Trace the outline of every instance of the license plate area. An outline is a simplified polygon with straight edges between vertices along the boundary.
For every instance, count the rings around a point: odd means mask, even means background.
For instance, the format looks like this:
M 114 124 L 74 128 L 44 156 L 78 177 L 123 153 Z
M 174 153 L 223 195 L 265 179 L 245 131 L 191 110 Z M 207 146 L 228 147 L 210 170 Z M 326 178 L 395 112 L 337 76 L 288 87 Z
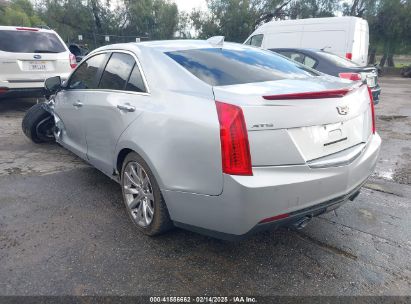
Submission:
M 29 61 L 28 64 L 28 70 L 31 71 L 47 71 L 47 62 L 45 61 Z
M 367 85 L 370 87 L 375 87 L 376 85 L 376 77 L 374 76 L 369 76 L 371 77 L 367 77 L 366 82 L 367 80 Z
M 319 158 L 339 152 L 363 142 L 365 138 L 367 138 L 368 123 L 365 119 L 365 115 L 361 115 L 349 120 L 331 124 L 298 128 L 288 129 L 289 134 L 298 148 L 305 160 L 308 161 Z

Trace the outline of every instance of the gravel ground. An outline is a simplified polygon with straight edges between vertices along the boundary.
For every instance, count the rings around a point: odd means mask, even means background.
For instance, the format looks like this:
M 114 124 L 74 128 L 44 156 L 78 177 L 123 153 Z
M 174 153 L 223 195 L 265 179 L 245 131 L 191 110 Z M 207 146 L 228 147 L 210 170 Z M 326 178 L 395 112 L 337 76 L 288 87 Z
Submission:
M 149 238 L 138 233 L 123 209 L 120 186 L 69 152 L 53 144 L 35 145 L 23 136 L 20 124 L 25 111 L 34 101 L 20 100 L 0 101 L 0 295 L 235 295 L 411 295 L 411 109 L 411 79 L 381 78 L 382 95 L 380 104 L 376 108 L 378 129 L 383 141 L 381 155 L 375 172 L 356 201 L 348 203 L 335 212 L 315 219 L 306 229 L 297 232 L 284 230 L 262 233 L 237 243 L 221 241 L 178 229 L 157 238 Z

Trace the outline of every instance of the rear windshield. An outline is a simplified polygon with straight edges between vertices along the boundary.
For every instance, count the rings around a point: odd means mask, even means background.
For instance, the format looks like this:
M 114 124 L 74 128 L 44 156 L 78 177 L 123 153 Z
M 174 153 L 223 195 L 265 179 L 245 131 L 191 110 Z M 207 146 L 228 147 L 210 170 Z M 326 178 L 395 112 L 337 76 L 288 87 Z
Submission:
M 258 49 L 234 49 L 209 48 L 205 49 L 196 49 L 168 52 L 165 53 L 197 77 L 207 83 L 213 86 L 220 86 L 259 82 L 277 80 L 291 78 L 303 78 L 320 75 L 303 66 L 292 62 L 271 52 Z
M 359 65 L 354 62 L 347 59 L 339 56 L 335 54 L 327 52 L 322 51 L 322 52 L 317 53 L 329 60 L 335 64 L 340 67 L 345 67 L 349 68 L 354 67 L 360 67 Z
M 0 31 L 0 51 L 20 53 L 60 53 L 66 51 L 65 47 L 54 33 L 27 31 L 9 31 Z

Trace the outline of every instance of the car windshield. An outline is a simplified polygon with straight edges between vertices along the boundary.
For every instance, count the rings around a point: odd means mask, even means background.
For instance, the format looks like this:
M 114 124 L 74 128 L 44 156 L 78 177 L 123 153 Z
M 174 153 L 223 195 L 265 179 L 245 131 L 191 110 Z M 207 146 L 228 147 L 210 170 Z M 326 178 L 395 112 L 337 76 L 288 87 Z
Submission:
M 288 60 L 271 52 L 258 49 L 250 48 L 227 49 L 221 48 L 207 48 L 205 49 L 196 49 L 168 52 L 166 54 L 197 77 L 207 83 L 213 86 L 220 86 L 269 81 L 291 78 L 303 78 L 315 76 L 320 76 L 317 73 L 303 66 Z
M 359 65 L 354 62 L 347 59 L 339 56 L 335 54 L 327 52 L 322 51 L 317 53 L 321 56 L 322 56 L 336 64 L 337 66 L 342 67 L 352 68 L 355 67 L 360 67 Z
M 21 30 L 14 31 L 7 30 L 3 31 L 0 31 L 0 51 L 19 53 L 58 53 L 65 52 L 66 50 L 62 43 L 54 33 L 43 32 L 37 31 L 27 31 Z

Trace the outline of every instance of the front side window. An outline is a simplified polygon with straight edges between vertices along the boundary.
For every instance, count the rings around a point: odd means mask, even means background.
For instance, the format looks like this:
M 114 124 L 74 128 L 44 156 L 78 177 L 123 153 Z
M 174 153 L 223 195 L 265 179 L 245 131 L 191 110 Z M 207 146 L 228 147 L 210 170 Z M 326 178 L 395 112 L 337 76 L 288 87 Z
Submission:
M 131 55 L 123 53 L 113 53 L 107 64 L 100 81 L 99 87 L 100 89 L 119 90 L 124 90 L 129 77 L 135 63 L 134 59 Z
M 256 35 L 252 37 L 251 38 L 250 45 L 256 46 L 257 47 L 261 47 L 263 40 L 264 35 L 262 34 L 258 34 L 260 35 Z
M 259 47 L 261 47 L 263 40 L 264 35 L 263 34 L 259 34 L 251 37 L 245 42 L 245 44 L 254 46 Z
M 10 52 L 17 53 L 59 53 L 66 52 L 66 49 L 58 37 L 54 33 L 50 32 L 19 30 L 14 31 L 8 30 L 0 30 L 0 51 Z
M 205 82 L 213 86 L 220 86 L 269 81 L 292 78 L 303 78 L 320 75 L 300 65 L 299 65 L 269 51 L 265 51 L 260 49 L 244 48 L 233 49 L 209 48 L 207 49 L 196 49 L 168 52 L 166 54 L 194 75 Z
M 96 78 L 98 70 L 103 63 L 105 59 L 106 54 L 99 54 L 90 58 L 81 64 L 71 77 L 69 81 L 68 88 L 73 89 L 96 89 Z

